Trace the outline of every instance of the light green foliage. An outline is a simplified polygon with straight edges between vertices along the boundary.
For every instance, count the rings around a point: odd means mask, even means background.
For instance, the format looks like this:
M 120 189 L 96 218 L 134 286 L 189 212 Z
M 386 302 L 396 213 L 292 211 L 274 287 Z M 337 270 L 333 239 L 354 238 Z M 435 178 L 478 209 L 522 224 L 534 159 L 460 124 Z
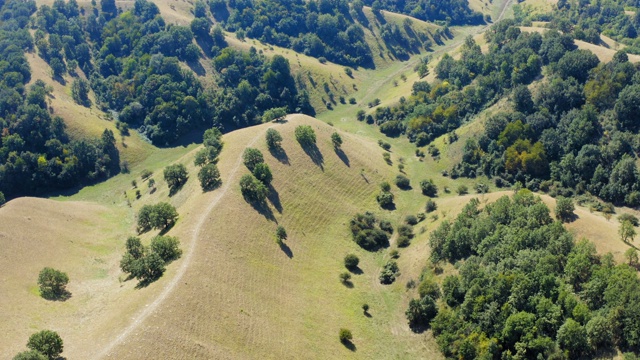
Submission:
M 396 278 L 399 274 L 399 269 L 397 263 L 393 260 L 389 260 L 384 266 L 379 276 L 380 284 L 390 284 L 394 282 Z
M 344 259 L 344 264 L 347 269 L 355 269 L 357 268 L 359 263 L 359 259 L 356 255 L 352 254 L 347 254 Z
M 620 237 L 622 241 L 626 243 L 633 242 L 634 239 L 636 235 L 637 234 L 633 225 L 630 220 L 625 220 L 620 224 L 619 233 Z
M 467 186 L 463 184 L 464 185 L 459 185 L 456 190 L 456 191 L 458 194 L 459 195 L 464 195 L 468 193 L 468 188 Z
M 57 359 L 60 354 L 62 353 L 64 348 L 63 341 L 59 335 L 55 332 L 50 330 L 42 330 L 42 331 L 32 334 L 29 339 L 27 343 L 27 347 L 32 350 L 36 351 L 44 355 L 51 360 Z
M 559 328 L 557 338 L 558 345 L 563 349 L 565 349 L 569 352 L 569 356 L 573 358 L 579 356 L 588 349 L 587 333 L 584 327 L 572 319 L 567 319 L 567 321 Z
M 631 247 L 625 251 L 624 255 L 627 260 L 629 265 L 633 266 L 638 265 L 639 256 L 638 255 L 638 250 L 635 248 Z
M 283 226 L 279 225 L 276 230 L 275 236 L 276 238 L 276 242 L 280 244 L 281 243 L 285 240 L 286 240 L 288 236 L 286 230 Z
M 337 132 L 333 132 L 331 136 L 332 143 L 335 149 L 339 149 L 341 146 L 343 142 L 343 141 L 340 135 Z
M 52 268 L 44 267 L 39 274 L 38 281 L 41 296 L 46 299 L 53 300 L 63 298 L 67 292 L 66 287 L 69 281 L 68 274 Z
M 575 208 L 573 202 L 570 198 L 561 197 L 559 196 L 556 200 L 556 206 L 555 213 L 557 218 L 562 221 L 565 222 L 569 220 L 574 216 L 574 212 Z
M 279 108 L 273 108 L 268 110 L 264 112 L 262 119 L 263 122 L 276 121 L 283 119 L 287 114 L 287 108 L 285 107 L 281 107 Z
M 198 174 L 198 178 L 200 182 L 201 187 L 203 191 L 207 191 L 212 190 L 220 186 L 222 182 L 220 177 L 220 173 L 215 163 L 210 163 L 205 165 L 199 170 Z
M 316 144 L 316 136 L 315 132 L 311 126 L 307 125 L 298 125 L 295 130 L 295 135 L 296 139 L 302 147 L 308 147 Z
M 347 343 L 351 341 L 353 337 L 351 331 L 347 329 L 342 328 L 339 332 L 339 340 L 343 343 Z
M 344 284 L 348 284 L 349 283 L 351 278 L 351 274 L 347 272 L 344 272 L 339 275 L 339 277 L 340 281 Z
M 240 186 L 243 196 L 246 200 L 250 202 L 263 203 L 267 196 L 268 190 L 264 184 L 251 174 L 245 174 L 240 180 Z
M 281 135 L 277 130 L 271 128 L 266 131 L 266 133 L 265 137 L 268 148 L 273 151 L 277 150 L 281 148 L 281 143 L 283 139 Z
M 257 164 L 264 163 L 264 158 L 262 154 L 258 149 L 252 148 L 245 148 L 243 155 L 243 160 L 244 164 L 252 173 Z
M 48 357 L 41 353 L 41 352 L 34 350 L 28 350 L 30 351 L 25 351 L 18 354 L 12 359 L 14 360 L 48 360 Z
M 178 217 L 178 214 L 175 208 L 171 204 L 164 202 L 153 205 L 145 205 L 138 211 L 137 222 L 138 232 L 141 233 L 151 230 L 153 228 L 162 230 L 166 230 L 174 225 Z

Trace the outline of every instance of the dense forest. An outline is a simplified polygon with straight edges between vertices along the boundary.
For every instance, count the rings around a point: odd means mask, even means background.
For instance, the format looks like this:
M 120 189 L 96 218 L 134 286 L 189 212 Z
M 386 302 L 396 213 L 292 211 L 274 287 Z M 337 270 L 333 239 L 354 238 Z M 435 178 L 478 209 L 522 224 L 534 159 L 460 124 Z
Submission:
M 2 133 L 0 140 L 0 190 L 9 198 L 21 195 L 37 194 L 47 190 L 66 188 L 82 183 L 98 180 L 118 172 L 120 163 L 114 135 L 111 131 L 106 130 L 100 139 L 90 139 L 75 141 L 70 141 L 61 117 L 51 117 L 47 100 L 52 90 L 41 81 L 35 81 L 32 85 L 26 86 L 31 80 L 31 71 L 24 52 L 33 50 L 34 42 L 27 28 L 29 18 L 36 10 L 35 1 L 10 0 L 2 3 L 0 29 L 0 79 L 0 126 Z
M 626 264 L 616 264 L 611 254 L 598 255 L 593 244 L 584 239 L 576 242 L 559 221 L 553 221 L 545 204 L 527 190 L 522 190 L 511 198 L 505 196 L 481 209 L 478 199 L 473 199 L 453 221 L 445 221 L 430 235 L 431 259 L 433 264 L 448 262 L 457 264 L 455 273 L 438 276 L 428 269 L 423 275 L 419 290 L 421 299 L 412 300 L 406 314 L 415 330 L 430 326 L 443 353 L 449 358 L 510 359 L 561 359 L 610 353 L 616 347 L 624 351 L 637 351 L 640 344 L 640 281 L 637 276 L 637 270 Z
M 386 10 L 406 14 L 419 19 L 427 21 L 441 21 L 448 25 L 482 24 L 484 21 L 483 15 L 470 9 L 468 1 L 464 0 L 364 0 L 365 4 L 372 7 L 373 13 L 377 13 L 381 10 Z

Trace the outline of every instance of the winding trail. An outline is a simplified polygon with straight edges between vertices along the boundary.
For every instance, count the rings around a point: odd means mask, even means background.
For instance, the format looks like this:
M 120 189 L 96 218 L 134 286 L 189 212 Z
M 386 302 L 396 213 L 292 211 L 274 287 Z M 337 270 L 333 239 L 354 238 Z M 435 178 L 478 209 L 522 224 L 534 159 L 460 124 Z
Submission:
M 134 320 L 120 333 L 120 335 L 106 345 L 93 359 L 100 359 L 109 357 L 114 348 L 119 345 L 155 311 L 173 291 L 184 275 L 191 262 L 203 226 L 213 210 L 227 193 L 234 177 L 242 164 L 242 155 L 240 154 L 235 165 L 229 174 L 221 189 L 217 192 L 208 206 L 199 219 L 196 226 L 192 231 L 192 235 L 189 244 L 189 249 L 186 255 L 183 259 L 180 267 L 175 275 L 153 302 L 145 307 L 141 312 L 136 315 Z M 365 98 L 369 97 L 385 83 L 401 72 L 412 66 L 412 62 L 408 62 L 388 78 L 377 81 L 374 86 L 370 87 L 365 94 Z M 503 19 L 507 9 L 513 0 L 507 0 L 502 7 L 501 13 L 495 23 Z M 436 52 L 442 52 L 461 44 L 463 40 L 446 45 Z M 260 131 L 246 146 L 251 146 L 263 135 L 264 131 Z M 489 24 L 475 33 L 478 34 L 491 27 L 494 24 Z M 273 125 L 268 128 L 270 128 L 278 125 Z
M 206 209 L 199 218 L 195 227 L 192 231 L 192 235 L 189 244 L 189 249 L 186 255 L 183 259 L 180 267 L 175 275 L 153 302 L 145 307 L 125 329 L 121 332 L 119 336 L 106 345 L 93 359 L 101 359 L 110 356 L 110 352 L 117 346 L 123 342 L 134 330 L 140 326 L 142 322 L 158 308 L 171 293 L 184 275 L 191 262 L 203 226 L 213 210 L 227 193 L 231 185 L 232 181 L 242 164 L 242 154 L 240 154 L 222 187 L 217 192 Z M 245 147 L 251 147 L 264 133 L 264 131 L 260 131 Z M 278 125 L 271 125 L 270 128 Z

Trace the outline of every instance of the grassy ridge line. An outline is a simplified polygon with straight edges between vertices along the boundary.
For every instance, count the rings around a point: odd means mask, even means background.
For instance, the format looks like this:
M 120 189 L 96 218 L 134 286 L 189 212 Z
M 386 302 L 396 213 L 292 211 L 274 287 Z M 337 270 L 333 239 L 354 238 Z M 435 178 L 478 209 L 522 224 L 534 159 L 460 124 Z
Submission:
M 110 351 L 118 345 L 138 327 L 148 316 L 152 314 L 174 289 L 177 283 L 181 280 L 193 257 L 201 231 L 202 227 L 222 198 L 227 192 L 232 183 L 235 185 L 232 181 L 235 177 L 242 163 L 242 156 L 238 156 L 235 164 L 228 178 L 223 181 L 223 185 L 216 193 L 206 210 L 197 221 L 195 228 L 191 230 L 192 235 L 189 241 L 188 249 L 186 254 L 182 260 L 180 267 L 172 279 L 164 288 L 158 297 L 141 312 L 137 315 L 131 324 L 115 339 L 109 343 L 96 356 L 97 360 L 108 356 Z M 260 137 L 264 136 L 266 129 L 257 134 L 246 146 L 251 147 Z M 270 125 L 267 129 L 277 126 L 278 125 Z

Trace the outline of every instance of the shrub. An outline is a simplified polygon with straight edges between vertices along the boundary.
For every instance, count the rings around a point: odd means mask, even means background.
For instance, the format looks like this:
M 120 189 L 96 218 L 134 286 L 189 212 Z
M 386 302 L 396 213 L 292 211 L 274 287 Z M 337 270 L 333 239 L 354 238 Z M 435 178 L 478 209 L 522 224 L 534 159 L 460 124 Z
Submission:
M 351 68 L 345 67 L 344 70 L 346 75 L 350 77 L 352 77 L 353 73 Z
M 405 236 L 399 236 L 397 242 L 397 246 L 401 248 L 408 247 L 410 244 L 411 240 L 409 237 Z
M 344 272 L 339 275 L 340 280 L 343 284 L 347 284 L 350 280 L 351 278 L 351 274 L 347 272 Z
M 348 102 L 353 105 L 357 103 L 356 99 L 354 97 L 350 97 L 352 98 L 349 98 Z
M 177 191 L 186 182 L 188 178 L 188 174 L 186 168 L 183 164 L 175 164 L 166 167 L 163 173 L 165 181 L 166 181 L 171 192 Z
M 419 284 L 418 288 L 418 292 L 421 297 L 429 296 L 434 299 L 438 299 L 441 295 L 440 290 L 438 284 L 434 280 L 429 277 L 427 277 Z
M 433 212 L 433 211 L 437 210 L 437 206 L 436 202 L 430 199 L 429 199 L 426 204 L 425 209 L 426 212 L 429 213 Z
M 343 343 L 347 343 L 351 341 L 353 337 L 351 331 L 347 329 L 342 328 L 339 332 L 339 340 Z
M 394 204 L 394 196 L 391 192 L 385 191 L 383 191 L 378 194 L 376 198 L 381 208 L 385 209 L 389 209 L 393 208 Z
M 240 186 L 242 194 L 245 199 L 250 202 L 256 202 L 261 203 L 265 201 L 268 191 L 265 185 L 257 179 L 251 174 L 246 174 L 241 178 L 240 182 Z
M 307 147 L 316 144 L 316 135 L 314 131 L 311 126 L 307 125 L 300 125 L 296 127 L 295 132 L 296 139 L 302 147 Z
M 341 137 L 337 132 L 333 132 L 331 136 L 332 143 L 335 149 L 339 149 L 341 146 L 343 142 Z
M 419 300 L 417 299 L 410 300 L 409 306 L 405 313 L 410 327 L 413 329 L 417 329 L 427 327 L 436 316 L 438 312 L 435 301 L 429 296 L 425 296 Z
M 380 187 L 381 191 L 388 192 L 391 190 L 391 187 L 389 183 L 385 181 L 385 182 L 380 183 Z
M 383 140 L 378 140 L 378 145 L 385 150 L 388 151 L 391 149 L 391 144 L 390 144 L 387 142 L 381 141 Z
M 575 208 L 573 202 L 570 198 L 567 198 L 560 196 L 556 200 L 556 207 L 555 212 L 556 218 L 564 222 L 568 221 L 574 216 L 574 212 Z
M 373 214 L 369 212 L 362 214 L 356 214 L 350 221 L 350 229 L 352 233 L 353 240 L 360 246 L 365 249 L 370 251 L 374 251 L 380 248 L 388 246 L 388 234 L 384 231 L 376 227 L 377 220 Z
M 459 195 L 464 195 L 468 193 L 468 187 L 465 185 L 459 185 L 456 191 L 458 194 Z
M 384 266 L 379 277 L 379 279 L 382 284 L 390 284 L 394 282 L 398 274 L 399 270 L 397 263 L 393 260 L 389 260 Z
M 475 187 L 475 191 L 479 194 L 484 194 L 489 192 L 489 188 L 487 184 L 482 183 L 478 183 L 473 187 Z
M 637 217 L 633 215 L 628 213 L 625 213 L 618 216 L 618 221 L 621 223 L 625 221 L 629 221 L 632 225 L 636 227 L 640 225 L 639 221 Z
M 283 139 L 281 135 L 277 130 L 271 128 L 266 131 L 266 135 L 265 136 L 267 145 L 270 150 L 277 150 L 281 148 L 281 143 Z
M 287 233 L 284 227 L 280 225 L 279 225 L 276 230 L 276 242 L 278 243 L 282 243 L 283 241 L 287 239 Z
M 215 163 L 210 163 L 203 166 L 199 171 L 198 176 L 202 190 L 207 191 L 217 188 L 222 182 L 220 177 L 220 173 Z M 149 183 L 149 186 L 152 188 L 151 179 Z
M 352 254 L 349 254 L 345 256 L 344 260 L 344 264 L 347 269 L 356 269 L 359 263 L 359 259 L 356 255 Z
M 14 360 L 48 360 L 47 356 L 37 351 L 33 350 L 28 350 L 30 351 L 25 351 L 18 354 L 12 359 Z
M 42 331 L 32 334 L 29 339 L 27 343 L 27 348 L 40 353 L 52 360 L 57 359 L 62 352 L 64 347 L 62 338 L 56 332 L 49 330 L 42 330 Z
M 395 182 L 396 186 L 401 189 L 410 189 L 410 179 L 403 175 L 397 175 Z
M 262 119 L 263 122 L 278 121 L 284 118 L 287 114 L 287 108 L 285 107 L 281 107 L 279 108 L 273 108 L 268 110 L 264 112 Z
M 391 157 L 389 153 L 386 152 L 382 154 L 383 156 L 383 158 L 388 165 L 391 165 L 392 163 Z
M 407 215 L 405 218 L 405 222 L 410 225 L 416 225 L 418 222 L 418 218 L 414 215 Z
M 409 238 L 412 238 L 413 236 L 413 231 L 411 226 L 404 224 L 402 224 L 398 226 L 398 234 L 401 236 L 405 236 Z
M 363 312 L 366 314 L 367 313 L 368 313 L 369 308 L 370 308 L 368 304 L 366 303 L 362 305 Z
M 421 222 L 425 220 L 426 218 L 426 214 L 421 212 L 416 215 L 418 222 Z
M 422 180 L 420 183 L 421 190 L 424 196 L 425 195 L 431 197 L 433 197 L 437 196 L 438 189 L 433 180 L 434 179 L 430 179 L 426 180 Z
M 256 165 L 252 172 L 256 179 L 257 179 L 261 182 L 266 186 L 270 185 L 273 178 L 272 174 L 269 167 L 266 163 L 261 163 Z
M 249 170 L 253 172 L 255 168 L 258 164 L 264 163 L 264 159 L 262 153 L 258 149 L 252 148 L 245 148 L 243 155 L 243 160 L 244 164 Z
M 182 252 L 179 248 L 179 242 L 177 238 L 165 236 L 157 236 L 152 239 L 151 245 L 147 248 L 142 245 L 139 238 L 133 237 L 128 238 L 126 244 L 127 249 L 120 262 L 120 267 L 122 271 L 143 282 L 149 282 L 161 277 L 165 270 L 165 264 L 174 260 L 180 257 Z
M 393 227 L 390 221 L 386 220 L 382 220 L 379 224 L 380 229 L 390 234 L 392 234 L 394 230 L 393 231 Z
M 46 299 L 58 299 L 64 296 L 66 292 L 66 286 L 69 281 L 68 275 L 65 273 L 48 267 L 44 267 L 39 274 L 38 281 L 41 296 Z
M 153 172 L 150 170 L 146 169 L 141 172 L 141 179 L 144 180 L 148 179 L 149 178 L 153 175 Z

